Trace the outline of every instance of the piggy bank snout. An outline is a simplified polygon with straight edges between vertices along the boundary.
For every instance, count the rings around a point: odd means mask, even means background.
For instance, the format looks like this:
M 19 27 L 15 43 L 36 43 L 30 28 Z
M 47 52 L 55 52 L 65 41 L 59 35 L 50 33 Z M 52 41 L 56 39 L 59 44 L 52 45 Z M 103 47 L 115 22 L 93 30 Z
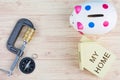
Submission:
M 69 19 L 71 27 L 72 26 L 73 26 L 74 23 L 74 19 L 72 14 Z

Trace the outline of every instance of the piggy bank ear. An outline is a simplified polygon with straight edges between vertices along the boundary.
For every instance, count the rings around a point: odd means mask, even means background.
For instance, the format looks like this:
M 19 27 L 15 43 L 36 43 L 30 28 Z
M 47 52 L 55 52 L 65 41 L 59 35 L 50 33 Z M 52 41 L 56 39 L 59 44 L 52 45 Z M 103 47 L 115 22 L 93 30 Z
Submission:
M 79 14 L 81 10 L 81 6 L 78 5 L 74 7 L 76 15 L 77 14 Z

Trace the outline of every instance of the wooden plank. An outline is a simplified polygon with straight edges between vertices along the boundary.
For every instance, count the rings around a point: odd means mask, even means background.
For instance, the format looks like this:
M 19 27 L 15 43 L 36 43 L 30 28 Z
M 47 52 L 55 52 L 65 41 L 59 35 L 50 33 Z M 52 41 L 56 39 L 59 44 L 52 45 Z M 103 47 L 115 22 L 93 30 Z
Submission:
M 25 75 L 21 73 L 20 72 L 18 69 L 16 69 L 14 75 L 10 77 L 8 77 L 3 73 L 0 72 L 0 75 L 2 75 L 4 76 L 0 79 L 7 80 L 14 80 L 18 79 L 17 80 L 27 79 L 34 80 L 32 79 L 40 80 L 38 79 L 46 80 L 50 79 L 48 80 L 89 80 L 87 79 L 92 80 L 98 80 L 98 78 L 86 71 L 80 71 L 78 67 L 78 61 L 76 60 L 51 60 L 52 59 L 48 60 L 44 60 L 45 59 L 41 60 L 36 60 L 36 63 L 39 63 L 37 64 L 36 65 L 36 70 L 34 71 L 35 72 L 29 75 Z M 119 72 L 112 69 L 108 72 L 110 72 L 109 75 L 106 76 L 105 79 L 110 80 L 114 79 L 114 77 L 119 78 L 118 73 Z M 119 70 L 116 65 L 119 65 L 117 64 L 112 65 L 115 66 L 113 67 Z M 10 61 L 2 61 L 5 63 L 12 62 Z M 119 64 L 120 66 L 120 60 L 118 60 Z

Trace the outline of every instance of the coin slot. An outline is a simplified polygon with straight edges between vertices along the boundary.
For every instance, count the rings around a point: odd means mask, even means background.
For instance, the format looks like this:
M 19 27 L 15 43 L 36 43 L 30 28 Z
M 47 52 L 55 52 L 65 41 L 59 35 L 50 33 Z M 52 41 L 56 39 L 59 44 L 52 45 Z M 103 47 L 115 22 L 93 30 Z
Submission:
M 104 17 L 104 15 L 102 14 L 90 14 L 92 15 L 88 15 L 88 17 Z

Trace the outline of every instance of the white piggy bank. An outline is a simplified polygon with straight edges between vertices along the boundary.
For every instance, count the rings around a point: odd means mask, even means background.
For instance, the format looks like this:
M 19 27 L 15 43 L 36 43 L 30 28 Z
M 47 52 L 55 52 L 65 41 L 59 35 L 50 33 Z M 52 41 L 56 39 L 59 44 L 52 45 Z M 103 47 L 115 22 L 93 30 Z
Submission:
M 115 27 L 117 20 L 117 14 L 115 9 L 112 4 L 109 3 L 105 1 L 101 0 L 93 0 L 95 1 L 91 1 L 83 3 L 79 5 L 76 5 L 74 8 L 74 10 L 71 16 L 70 17 L 70 23 L 76 30 L 84 33 L 85 34 L 102 34 L 106 33 L 110 31 Z

